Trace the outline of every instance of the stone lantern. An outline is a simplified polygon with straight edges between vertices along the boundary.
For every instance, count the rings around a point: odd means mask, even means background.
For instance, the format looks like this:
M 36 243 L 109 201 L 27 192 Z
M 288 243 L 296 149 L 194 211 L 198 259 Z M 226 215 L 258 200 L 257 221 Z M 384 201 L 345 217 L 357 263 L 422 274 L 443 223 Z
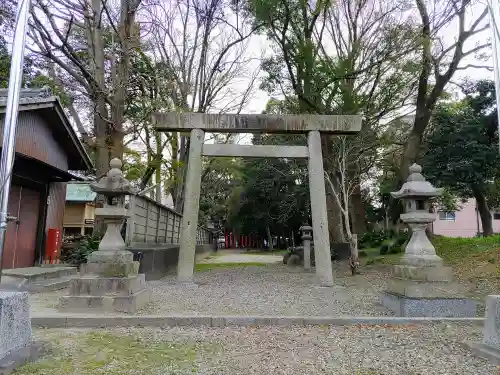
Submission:
M 59 304 L 59 310 L 79 310 L 90 309 L 109 311 L 134 312 L 144 306 L 150 300 L 150 293 L 146 287 L 145 274 L 138 274 L 139 262 L 133 260 L 133 254 L 125 249 L 126 245 L 121 235 L 121 228 L 125 219 L 129 216 L 124 204 L 125 195 L 135 194 L 136 190 L 131 186 L 130 182 L 123 177 L 121 160 L 113 159 L 110 163 L 111 168 L 106 176 L 90 185 L 92 190 L 106 197 L 104 206 L 96 209 L 95 215 L 103 220 L 106 227 L 106 231 L 99 244 L 98 250 L 89 255 L 86 264 L 82 264 L 80 270 L 80 276 L 71 280 L 69 288 L 70 296 L 61 297 Z
M 400 217 L 402 221 L 408 225 L 412 231 L 412 235 L 406 247 L 402 262 L 406 264 L 417 265 L 442 264 L 442 259 L 436 255 L 435 249 L 426 234 L 426 229 L 430 223 L 434 222 L 436 218 L 435 214 L 430 211 L 430 198 L 439 196 L 443 193 L 441 188 L 436 188 L 421 175 L 422 169 L 418 164 L 413 164 L 409 169 L 410 175 L 399 191 L 390 193 L 392 197 L 403 200 L 405 211 Z
M 430 198 L 441 195 L 442 189 L 436 188 L 426 180 L 421 173 L 423 168 L 414 163 L 409 169 L 410 175 L 399 191 L 391 193 L 392 197 L 403 200 L 405 212 L 400 216 L 401 220 L 411 228 L 412 234 L 399 265 L 393 266 L 393 278 L 389 280 L 387 290 L 382 294 L 381 301 L 383 305 L 400 316 L 453 317 L 461 317 L 476 316 L 476 305 L 474 301 L 464 298 L 464 287 L 453 281 L 452 268 L 443 265 L 443 260 L 436 254 L 435 249 L 426 234 L 426 227 L 436 219 L 435 214 L 430 212 Z
M 304 269 L 308 271 L 311 269 L 311 248 L 312 232 L 313 228 L 307 224 L 302 226 L 299 229 L 302 233 L 301 239 L 303 240 L 304 254 Z

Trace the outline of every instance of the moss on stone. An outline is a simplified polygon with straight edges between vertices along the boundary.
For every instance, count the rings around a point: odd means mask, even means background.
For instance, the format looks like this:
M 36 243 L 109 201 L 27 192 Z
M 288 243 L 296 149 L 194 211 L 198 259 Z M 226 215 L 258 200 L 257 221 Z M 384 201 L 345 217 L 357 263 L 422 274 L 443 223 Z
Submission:
M 43 339 L 51 342 L 52 352 L 37 362 L 21 366 L 12 375 L 116 375 L 139 374 L 175 374 L 179 371 L 193 370 L 195 374 L 197 369 L 195 362 L 198 353 L 211 350 L 199 344 L 190 343 L 158 342 L 153 339 L 149 340 L 135 337 L 131 335 L 116 335 L 105 331 L 101 332 L 97 331 L 72 333 L 65 331 L 49 330 L 40 335 Z
M 127 272 L 126 271 L 126 265 L 121 263 L 110 263 L 107 267 L 103 269 L 102 276 L 107 277 L 124 277 L 128 276 Z

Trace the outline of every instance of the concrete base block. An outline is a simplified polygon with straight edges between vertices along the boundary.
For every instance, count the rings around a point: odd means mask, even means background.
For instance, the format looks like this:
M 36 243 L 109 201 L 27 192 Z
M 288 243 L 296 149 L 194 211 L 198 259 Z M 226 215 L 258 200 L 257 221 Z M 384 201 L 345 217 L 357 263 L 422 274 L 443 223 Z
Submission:
M 136 275 L 125 277 L 103 278 L 92 276 L 85 276 L 71 280 L 69 288 L 69 294 L 72 296 L 103 296 L 107 295 L 122 296 L 127 296 L 132 295 L 146 288 L 145 275 L 143 274 Z
M 1 275 L 23 280 L 27 283 L 33 283 L 42 282 L 48 280 L 62 278 L 67 278 L 75 276 L 77 273 L 76 267 L 58 266 L 52 265 L 52 267 L 31 267 L 12 269 L 3 270 Z
M 81 275 L 97 275 L 105 277 L 126 277 L 130 275 L 134 275 L 138 274 L 140 264 L 136 261 L 126 261 L 128 262 L 104 263 L 96 263 L 92 262 L 81 265 L 80 272 Z
M 490 295 L 486 297 L 486 303 L 485 322 L 483 328 L 483 339 L 482 343 L 468 342 L 464 343 L 477 355 L 487 359 L 495 365 L 500 366 L 500 295 Z
M 99 250 L 91 253 L 87 258 L 89 263 L 125 263 L 133 261 L 133 255 L 130 251 L 126 250 Z
M 483 344 L 496 349 L 500 351 L 500 295 L 490 295 L 486 297 L 486 308 L 485 315 L 486 319 L 483 331 Z
M 30 345 L 32 336 L 30 312 L 28 300 L 28 292 L 0 291 L 0 359 L 4 358 L 12 353 Z
M 389 292 L 383 292 L 381 296 L 381 304 L 388 309 L 394 312 L 396 316 L 407 317 L 476 317 L 476 302 L 465 298 L 436 298 L 414 297 L 409 297 L 402 295 Z
M 120 312 L 135 313 L 146 305 L 150 300 L 150 290 L 144 289 L 127 296 L 111 296 L 107 295 L 95 296 L 64 296 L 59 299 L 59 310 L 67 312 L 88 312 L 89 310 L 99 312 L 108 312 L 115 311 Z
M 396 278 L 408 279 L 418 281 L 441 282 L 448 282 L 452 281 L 453 277 L 453 272 L 451 267 L 440 266 L 432 267 L 420 267 L 409 265 L 402 264 L 393 266 L 393 276 Z
M 0 359 L 0 375 L 7 375 L 12 373 L 16 368 L 21 366 L 29 362 L 33 362 L 39 358 L 47 351 L 47 347 L 44 343 L 34 342 L 27 346 L 17 350 L 5 357 Z
M 478 356 L 486 359 L 492 363 L 493 365 L 500 366 L 500 350 L 494 348 L 489 346 L 482 343 L 466 342 L 465 344 L 474 354 Z
M 463 298 L 466 288 L 460 284 L 452 282 L 429 282 L 394 278 L 388 282 L 387 291 L 391 293 L 404 296 L 410 298 L 441 298 L 445 299 L 450 298 Z

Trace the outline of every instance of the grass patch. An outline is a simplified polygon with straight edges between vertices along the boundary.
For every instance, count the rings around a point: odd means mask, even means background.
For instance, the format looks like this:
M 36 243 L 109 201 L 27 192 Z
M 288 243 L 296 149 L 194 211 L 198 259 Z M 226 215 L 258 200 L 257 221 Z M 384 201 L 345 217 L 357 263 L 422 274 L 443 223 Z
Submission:
M 452 266 L 456 277 L 461 281 L 472 284 L 471 289 L 472 295 L 480 299 L 489 294 L 497 294 L 500 289 L 500 234 L 495 236 L 467 238 L 455 238 L 439 236 L 433 236 L 432 242 L 436 249 L 436 253 L 443 258 L 445 264 Z M 367 255 L 367 258 L 361 258 L 362 264 L 367 265 L 384 264 L 388 265 L 397 264 L 403 254 L 395 254 L 377 255 L 377 249 L 364 249 Z
M 283 255 L 287 253 L 289 251 L 286 249 L 273 250 L 255 249 L 250 249 L 245 252 L 246 254 L 259 255 Z
M 152 374 L 175 374 L 181 370 L 191 369 L 196 372 L 195 360 L 199 351 L 205 349 L 201 345 L 165 342 L 157 342 L 152 339 L 140 339 L 130 335 L 122 335 L 118 336 L 105 331 L 101 332 L 58 333 L 58 334 L 48 331 L 43 333 L 42 339 L 50 342 L 53 348 L 52 352 L 37 362 L 24 365 L 14 371 L 13 375 L 101 375 Z
M 443 258 L 445 262 L 453 267 L 455 276 L 461 281 L 470 282 L 475 285 L 475 294 L 480 298 L 490 294 L 497 294 L 500 289 L 500 234 L 495 236 L 471 238 L 453 238 L 437 236 L 431 239 L 436 249 L 437 254 Z
M 360 258 L 361 265 L 373 265 L 377 264 L 390 265 L 398 264 L 400 258 L 401 258 L 402 254 L 396 254 L 377 255 L 371 254 L 373 255 L 367 255 L 369 256 L 364 258 Z M 378 250 L 377 253 L 378 254 Z
M 245 263 L 204 263 L 196 264 L 195 269 L 196 272 L 201 272 L 208 271 L 221 268 L 245 267 L 260 267 L 268 265 L 266 264 L 268 263 L 256 262 L 249 262 Z

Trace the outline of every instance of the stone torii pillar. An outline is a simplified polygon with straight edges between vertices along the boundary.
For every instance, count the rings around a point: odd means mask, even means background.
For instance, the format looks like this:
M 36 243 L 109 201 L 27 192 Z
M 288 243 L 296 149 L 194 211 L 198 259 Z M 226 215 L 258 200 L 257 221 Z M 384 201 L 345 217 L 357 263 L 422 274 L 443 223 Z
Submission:
M 202 148 L 205 134 L 203 130 L 199 129 L 192 129 L 190 137 L 189 158 L 188 162 L 185 191 L 185 197 L 182 221 L 181 224 L 181 238 L 177 273 L 179 282 L 191 283 L 193 277 L 195 257 L 196 239 L 198 220 L 202 167 Z
M 181 229 L 180 249 L 177 273 L 179 282 L 192 282 L 194 270 L 201 176 L 201 156 L 222 157 L 308 158 L 310 192 L 316 273 L 319 284 L 325 286 L 333 286 L 327 212 L 321 139 L 321 132 L 336 134 L 357 133 L 361 128 L 361 116 L 291 115 L 230 115 L 187 113 L 157 113 L 152 116 L 157 131 L 190 131 L 189 163 L 187 169 L 185 199 Z M 259 133 L 300 133 L 307 134 L 307 146 L 251 145 L 216 144 L 203 144 L 205 132 Z

